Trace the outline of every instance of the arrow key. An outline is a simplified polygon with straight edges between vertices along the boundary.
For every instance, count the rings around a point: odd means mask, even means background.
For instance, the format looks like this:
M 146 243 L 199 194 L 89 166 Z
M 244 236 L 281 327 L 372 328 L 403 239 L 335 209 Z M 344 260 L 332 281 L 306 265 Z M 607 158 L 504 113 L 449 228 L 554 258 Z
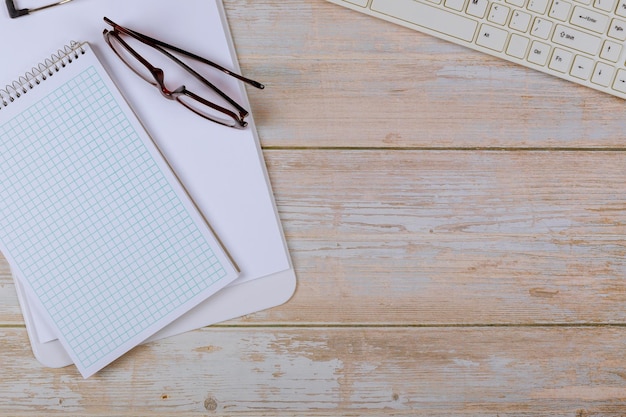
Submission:
M 570 71 L 570 74 L 575 77 L 585 80 L 589 79 L 590 76 L 593 69 L 593 60 L 580 55 L 577 55 L 574 60 L 574 62 Z
M 613 89 L 619 91 L 623 93 L 626 93 L 626 71 L 622 69 L 618 70 L 617 75 L 613 84 Z
M 604 44 L 600 53 L 600 57 L 604 59 L 608 60 L 612 62 L 617 62 L 620 56 L 622 49 L 622 44 L 607 40 Z
M 613 73 L 613 67 L 602 62 L 598 62 L 593 73 L 591 81 L 602 86 L 607 87 L 610 85 L 612 79 Z

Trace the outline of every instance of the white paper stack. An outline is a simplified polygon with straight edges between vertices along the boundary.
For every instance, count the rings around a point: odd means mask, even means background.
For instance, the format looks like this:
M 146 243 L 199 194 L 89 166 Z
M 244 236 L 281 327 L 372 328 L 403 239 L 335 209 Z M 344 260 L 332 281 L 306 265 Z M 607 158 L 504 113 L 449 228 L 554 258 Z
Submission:
M 6 14 L 0 29 L 0 37 L 14 40 L 5 46 L 3 52 L 12 58 L 0 67 L 0 80 L 11 80 L 29 70 L 34 63 L 49 55 L 52 50 L 73 40 L 88 42 L 189 194 L 240 271 L 239 277 L 229 285 L 212 295 L 203 293 L 190 304 L 198 304 L 167 326 L 162 327 L 163 321 L 142 331 L 118 352 L 126 351 L 145 337 L 151 340 L 176 334 L 278 305 L 288 300 L 295 289 L 295 277 L 274 202 L 253 120 L 246 130 L 229 129 L 209 122 L 193 114 L 175 102 L 163 99 L 157 89 L 137 77 L 117 58 L 105 43 L 101 34 L 105 26 L 102 19 L 105 15 L 120 24 L 188 50 L 236 70 L 238 66 L 221 2 L 217 0 L 135 0 L 131 3 L 122 0 L 70 2 L 72 3 L 11 20 Z M 14 276 L 34 354 L 43 365 L 54 367 L 66 366 L 76 361 L 59 339 L 58 322 L 33 287 L 27 272 L 20 270 Z M 205 76 L 249 108 L 244 88 L 238 83 L 207 68 Z M 115 358 L 114 354 L 103 359 L 93 366 L 80 369 L 86 377 Z M 67 277 L 48 278 L 52 283 Z M 231 278 L 234 268 L 228 273 Z M 183 274 L 176 279 L 185 279 Z

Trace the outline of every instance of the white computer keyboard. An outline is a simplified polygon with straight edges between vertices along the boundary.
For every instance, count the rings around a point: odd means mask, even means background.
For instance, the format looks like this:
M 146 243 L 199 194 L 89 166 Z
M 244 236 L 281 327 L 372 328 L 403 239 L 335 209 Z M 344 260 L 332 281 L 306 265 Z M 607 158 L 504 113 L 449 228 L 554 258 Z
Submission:
M 626 99 L 626 49 L 624 44 L 626 39 L 626 0 L 327 0 L 334 3 L 414 29 L 458 44 Z

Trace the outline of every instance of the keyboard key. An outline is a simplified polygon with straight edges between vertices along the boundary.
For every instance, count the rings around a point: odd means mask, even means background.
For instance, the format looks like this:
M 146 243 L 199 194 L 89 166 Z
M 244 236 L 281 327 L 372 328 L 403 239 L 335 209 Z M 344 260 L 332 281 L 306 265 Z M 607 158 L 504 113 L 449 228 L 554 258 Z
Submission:
M 435 7 L 417 2 L 413 0 L 398 0 L 394 1 L 384 0 L 373 0 L 372 5 L 369 7 L 373 10 L 406 22 L 469 42 L 473 40 L 474 34 L 478 25 L 476 21 Z
M 606 15 L 578 6 L 574 8 L 570 22 L 574 25 L 599 33 L 605 33 L 609 19 Z
M 560 0 L 555 0 L 550 10 L 549 15 L 551 17 L 562 21 L 566 21 L 568 19 L 571 8 L 571 4 L 567 2 Z
M 620 40 L 626 40 L 626 22 L 618 19 L 613 19 L 610 27 L 608 33 L 609 36 Z
M 505 0 L 506 2 L 506 3 L 519 7 L 523 7 L 525 3 L 525 0 Z
M 600 57 L 613 62 L 617 62 L 620 56 L 622 49 L 622 45 L 612 41 L 609 40 L 605 41 L 602 49 L 600 53 Z
M 559 48 L 555 48 L 550 62 L 549 67 L 560 72 L 565 73 L 569 71 L 573 59 L 573 55 L 571 52 L 563 50 Z
M 531 46 L 531 48 L 528 57 L 528 61 L 542 66 L 546 64 L 550 51 L 550 45 L 538 41 L 534 41 Z
M 612 11 L 614 7 L 615 3 L 615 0 L 595 0 L 594 5 L 595 8 L 608 12 Z
M 493 3 L 490 10 L 488 17 L 489 21 L 503 26 L 506 22 L 510 9 L 509 7 L 497 3 Z
M 590 59 L 581 55 L 577 55 L 574 60 L 570 74 L 575 77 L 585 80 L 589 79 L 591 72 L 593 68 L 593 60 Z
M 487 8 L 488 4 L 488 0 L 470 0 L 466 12 L 469 15 L 475 16 L 480 18 L 484 18 Z
M 531 34 L 538 37 L 542 39 L 546 39 L 549 37 L 552 26 L 552 22 L 543 18 L 536 18 L 531 30 Z
M 520 11 L 514 11 L 512 15 L 509 27 L 515 30 L 523 32 L 527 32 L 531 19 L 531 15 L 527 13 Z
M 508 33 L 506 31 L 489 25 L 483 24 L 480 29 L 476 42 L 479 45 L 499 52 L 503 51 L 506 41 Z
M 561 45 L 584 52 L 595 56 L 598 53 L 601 41 L 599 37 L 594 36 L 576 29 L 565 26 L 559 24 L 556 26 L 552 40 L 554 42 Z
M 535 12 L 539 14 L 545 14 L 548 3 L 548 0 L 529 0 L 529 2 L 527 8 L 529 10 Z
M 444 6 L 445 4 L 445 6 L 454 10 L 461 11 L 463 10 L 465 2 L 465 0 L 445 0 Z
M 522 36 L 516 34 L 512 34 L 507 49 L 506 53 L 511 56 L 521 59 L 524 59 L 528 46 L 530 42 L 529 39 Z
M 591 79 L 591 81 L 602 86 L 608 86 L 611 82 L 614 70 L 612 66 L 606 64 L 601 62 L 597 63 Z
M 623 93 L 626 93 L 626 71 L 622 69 L 618 70 L 617 75 L 613 84 L 613 89 L 614 89 Z
M 625 17 L 626 17 L 626 0 L 619 0 L 615 13 L 620 16 Z

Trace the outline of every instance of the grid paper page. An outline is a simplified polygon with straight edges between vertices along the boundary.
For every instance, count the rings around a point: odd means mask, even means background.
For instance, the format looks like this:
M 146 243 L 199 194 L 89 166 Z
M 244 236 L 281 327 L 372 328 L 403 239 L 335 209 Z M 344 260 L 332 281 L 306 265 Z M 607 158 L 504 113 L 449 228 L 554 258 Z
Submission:
M 162 169 L 166 166 L 149 147 L 143 132 L 102 70 L 92 58 L 89 66 L 72 63 L 72 76 L 37 100 L 32 96 L 25 109 L 7 121 L 0 112 L 0 237 L 3 251 L 55 327 L 60 339 L 83 375 L 88 376 L 124 353 L 234 279 L 237 274 L 208 228 L 171 175 Z

